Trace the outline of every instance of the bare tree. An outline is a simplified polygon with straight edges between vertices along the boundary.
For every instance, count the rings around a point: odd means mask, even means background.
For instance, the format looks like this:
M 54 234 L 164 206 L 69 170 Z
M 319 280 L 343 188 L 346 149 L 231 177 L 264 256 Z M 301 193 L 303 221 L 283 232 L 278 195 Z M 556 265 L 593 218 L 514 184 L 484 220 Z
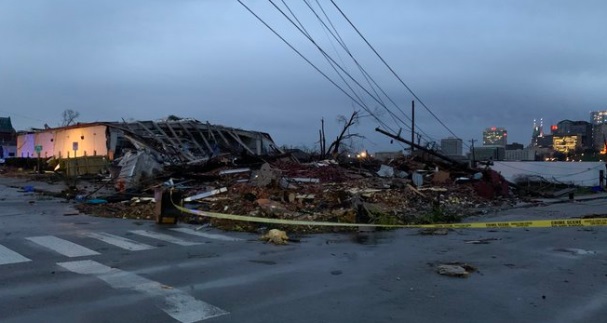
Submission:
M 74 123 L 75 121 L 79 116 L 80 115 L 79 112 L 75 111 L 71 109 L 67 109 L 63 111 L 62 116 L 62 126 L 68 126 Z
M 332 154 L 334 156 L 338 154 L 342 145 L 344 141 L 353 138 L 364 138 L 363 136 L 357 133 L 351 133 L 350 130 L 351 127 L 357 125 L 359 122 L 359 111 L 354 111 L 350 117 L 340 116 L 338 118 L 338 122 L 342 124 L 343 127 L 340 133 L 337 137 L 335 141 L 330 144 L 328 148 L 323 152 L 324 155 L 328 154 Z

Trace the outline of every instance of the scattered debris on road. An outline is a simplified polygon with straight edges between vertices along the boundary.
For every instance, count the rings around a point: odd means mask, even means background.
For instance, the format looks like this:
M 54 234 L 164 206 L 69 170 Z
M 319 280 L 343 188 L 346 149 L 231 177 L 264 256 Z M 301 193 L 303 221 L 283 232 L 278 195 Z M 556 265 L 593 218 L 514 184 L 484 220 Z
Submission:
M 288 244 L 289 237 L 287 235 L 285 231 L 283 231 L 276 229 L 271 229 L 265 234 L 260 237 L 260 240 L 273 243 L 277 245 L 283 245 Z
M 467 278 L 469 274 L 476 271 L 476 268 L 468 264 L 464 263 L 454 262 L 455 263 L 439 264 L 436 269 L 438 274 L 452 277 Z
M 449 229 L 443 228 L 424 228 L 419 230 L 419 234 L 422 235 L 446 235 L 449 233 Z
M 483 239 L 465 240 L 463 241 L 467 244 L 489 244 L 491 240 L 492 241 L 502 240 L 498 238 L 485 238 Z

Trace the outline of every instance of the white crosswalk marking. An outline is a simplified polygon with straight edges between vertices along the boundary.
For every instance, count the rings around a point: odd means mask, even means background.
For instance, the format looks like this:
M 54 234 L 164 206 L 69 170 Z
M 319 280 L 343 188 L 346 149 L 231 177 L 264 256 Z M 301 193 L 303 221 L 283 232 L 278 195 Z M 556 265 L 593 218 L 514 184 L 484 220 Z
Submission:
M 158 306 L 169 315 L 180 322 L 187 323 L 191 323 L 223 315 L 230 314 L 219 308 L 205 302 L 196 299 L 180 290 L 166 286 L 133 273 L 128 272 L 115 268 L 111 268 L 100 263 L 90 260 L 83 261 L 79 261 L 58 263 L 58 265 L 66 269 L 75 273 L 87 275 L 94 275 L 105 282 L 113 288 L 127 289 L 139 292 L 155 297 L 162 297 L 162 301 L 158 303 Z
M 171 230 L 187 234 L 199 236 L 204 237 L 210 239 L 212 239 L 224 241 L 242 241 L 243 239 L 231 237 L 224 235 L 218 234 L 214 234 L 197 231 L 189 228 L 172 228 Z
M 146 244 L 141 243 L 122 237 L 102 232 L 97 233 L 93 232 L 88 232 L 86 236 L 97 239 L 120 248 L 132 251 L 138 251 L 145 250 L 154 249 L 154 247 Z
M 198 245 L 201 243 L 195 242 L 191 242 L 180 239 L 166 234 L 154 232 L 143 230 L 133 230 L 132 233 L 143 236 L 168 242 L 171 243 L 183 246 L 189 246 Z
M 69 241 L 53 236 L 40 236 L 36 237 L 31 237 L 25 238 L 39 245 L 52 250 L 68 257 L 79 257 L 84 256 L 99 255 L 99 253 L 93 250 L 84 247 Z
M 25 262 L 31 261 L 31 260 L 25 257 L 20 254 L 9 249 L 1 245 L 0 246 L 0 265 L 11 264 Z

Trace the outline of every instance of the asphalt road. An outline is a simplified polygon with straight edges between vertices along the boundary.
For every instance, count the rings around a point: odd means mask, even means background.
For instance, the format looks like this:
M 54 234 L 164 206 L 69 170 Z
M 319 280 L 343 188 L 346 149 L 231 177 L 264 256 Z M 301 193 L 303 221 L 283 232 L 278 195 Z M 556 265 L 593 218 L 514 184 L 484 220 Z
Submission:
M 357 234 L 325 234 L 300 237 L 302 242 L 281 246 L 261 243 L 256 234 L 224 232 L 212 229 L 193 230 L 196 226 L 182 225 L 161 228 L 148 221 L 98 218 L 84 215 L 64 216 L 72 207 L 58 199 L 49 199 L 0 185 L 0 322 L 397 322 L 607 322 L 607 228 L 573 228 L 473 230 L 454 230 L 443 236 L 420 235 L 417 230 L 399 230 Z M 607 200 L 602 199 L 507 211 L 469 220 L 549 219 L 601 213 L 607 205 Z M 466 279 L 437 275 L 436 265 L 451 262 L 464 262 L 478 269 Z M 468 243 L 482 238 L 486 244 Z

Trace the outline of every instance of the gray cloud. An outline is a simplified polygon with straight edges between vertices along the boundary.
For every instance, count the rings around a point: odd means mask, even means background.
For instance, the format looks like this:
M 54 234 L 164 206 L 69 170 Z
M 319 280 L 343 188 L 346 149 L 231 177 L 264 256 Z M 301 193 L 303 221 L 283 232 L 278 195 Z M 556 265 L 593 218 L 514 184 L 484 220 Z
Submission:
M 234 1 L 104 1 L 48 0 L 14 1 L 0 1 L 0 114 L 11 116 L 17 128 L 39 127 L 44 123 L 58 125 L 62 110 L 69 108 L 81 111 L 81 121 L 119 120 L 123 118 L 154 119 L 173 114 L 239 127 L 270 132 L 279 144 L 312 145 L 316 141 L 320 118 L 325 117 L 330 128 L 337 128 L 335 116 L 351 114 L 353 103 L 310 67 Z M 512 141 L 529 143 L 532 119 L 543 117 L 546 125 L 564 119 L 587 120 L 589 111 L 607 108 L 605 89 L 607 85 L 607 32 L 603 20 L 607 5 L 601 1 L 572 2 L 568 1 L 392 1 L 379 2 L 337 1 L 352 20 L 425 103 L 460 137 L 479 139 L 484 128 L 493 125 L 507 127 Z M 353 53 L 408 115 L 412 98 L 355 35 L 345 22 L 333 14 L 334 21 Z M 334 74 L 313 47 L 264 1 L 245 1 L 330 75 Z M 371 150 L 393 149 L 388 139 L 373 132 L 377 124 L 368 118 L 356 129 L 370 138 L 363 143 Z M 334 54 L 333 47 L 301 2 L 288 1 L 328 52 Z M 436 140 L 450 135 L 418 104 L 418 126 Z M 382 118 L 395 129 L 394 124 L 385 113 Z M 347 68 L 361 79 L 351 63 Z M 330 2 L 322 1 L 326 10 L 331 8 Z M 378 105 L 367 99 L 371 109 Z

